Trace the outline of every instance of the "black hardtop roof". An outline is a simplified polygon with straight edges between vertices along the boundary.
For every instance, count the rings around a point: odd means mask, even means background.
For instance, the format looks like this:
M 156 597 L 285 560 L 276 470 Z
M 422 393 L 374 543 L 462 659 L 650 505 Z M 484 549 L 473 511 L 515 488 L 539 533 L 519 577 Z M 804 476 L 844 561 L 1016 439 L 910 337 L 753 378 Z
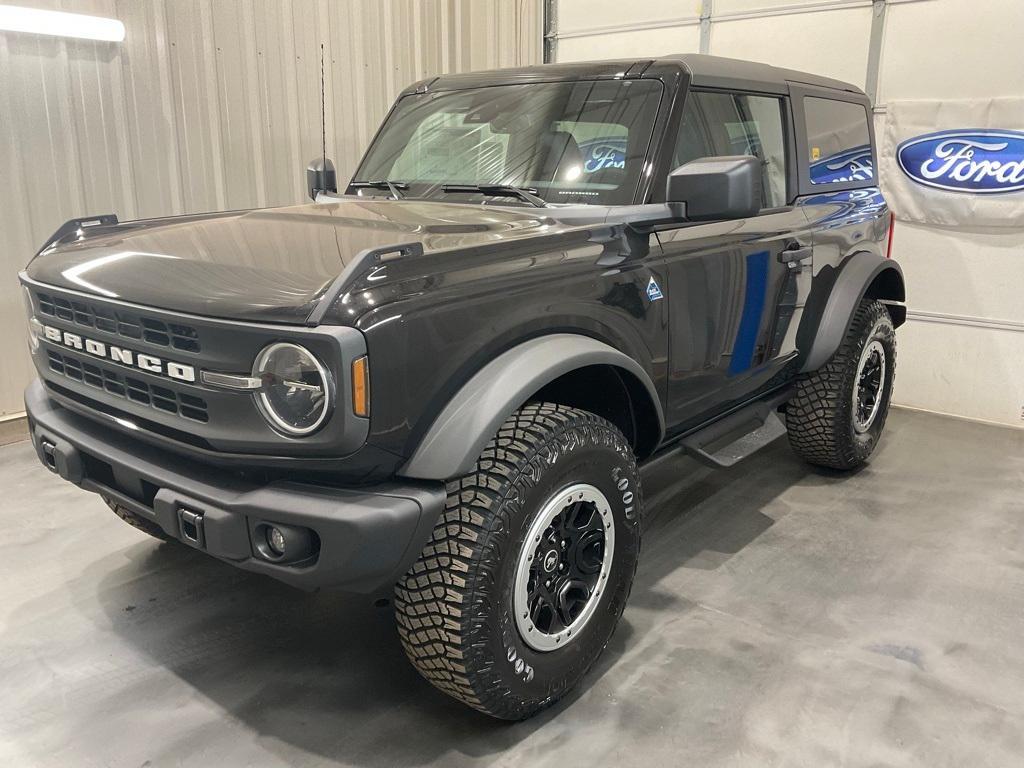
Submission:
M 628 77 L 653 77 L 659 72 L 675 68 L 685 71 L 689 76 L 693 85 L 707 87 L 732 88 L 787 94 L 790 82 L 864 95 L 861 89 L 849 83 L 812 74 L 744 60 L 699 54 L 673 54 L 658 57 L 549 64 L 446 75 L 421 81 L 409 87 L 404 93 L 427 90 L 452 90 L 492 85 L 561 80 L 607 79 Z

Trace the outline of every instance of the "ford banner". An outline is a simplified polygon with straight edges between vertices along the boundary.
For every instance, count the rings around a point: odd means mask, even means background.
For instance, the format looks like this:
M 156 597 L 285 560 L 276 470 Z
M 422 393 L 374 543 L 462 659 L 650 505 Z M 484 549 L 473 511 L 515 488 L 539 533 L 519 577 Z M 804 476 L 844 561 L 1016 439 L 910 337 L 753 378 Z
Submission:
M 1024 190 L 1024 132 L 1011 130 L 974 129 L 942 131 L 912 138 L 898 145 L 896 156 L 900 168 L 913 182 L 945 191 L 981 194 L 996 194 Z
M 883 135 L 877 157 L 881 187 L 890 206 L 899 219 L 920 224 L 941 226 L 1002 229 L 1024 228 L 1024 97 L 1001 97 L 989 99 L 892 100 L 875 117 Z

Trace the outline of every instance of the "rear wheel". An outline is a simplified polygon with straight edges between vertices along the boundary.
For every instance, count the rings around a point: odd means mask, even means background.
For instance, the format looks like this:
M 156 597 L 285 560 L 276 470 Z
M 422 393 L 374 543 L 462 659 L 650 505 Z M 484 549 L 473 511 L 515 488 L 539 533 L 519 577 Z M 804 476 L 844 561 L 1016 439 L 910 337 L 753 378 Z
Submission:
M 876 446 L 886 420 L 894 379 L 896 356 L 895 333 L 891 318 L 884 305 L 877 301 L 864 299 L 858 307 L 841 345 L 833 357 L 819 369 L 801 376 L 797 383 L 797 394 L 786 404 L 786 421 L 790 444 L 795 451 L 810 463 L 837 469 L 851 469 L 865 462 Z
M 449 483 L 447 506 L 422 554 L 395 589 L 395 608 L 400 637 L 407 656 L 420 673 L 440 690 L 491 716 L 514 720 L 526 718 L 563 696 L 577 684 L 605 648 L 624 609 L 636 569 L 640 543 L 640 481 L 634 457 L 626 439 L 614 425 L 589 412 L 553 404 L 529 404 L 510 417 L 482 453 L 472 473 Z

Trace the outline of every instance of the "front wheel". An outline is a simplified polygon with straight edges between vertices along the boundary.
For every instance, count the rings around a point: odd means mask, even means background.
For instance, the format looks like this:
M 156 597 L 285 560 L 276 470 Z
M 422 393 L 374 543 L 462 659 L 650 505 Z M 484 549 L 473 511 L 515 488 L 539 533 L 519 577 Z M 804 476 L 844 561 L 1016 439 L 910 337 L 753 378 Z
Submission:
M 795 452 L 812 464 L 843 470 L 855 468 L 866 461 L 876 447 L 887 416 L 894 379 L 896 356 L 895 332 L 890 315 L 884 305 L 877 301 L 866 299 L 860 303 L 838 351 L 823 367 L 799 377 L 795 396 L 786 404 L 786 422 L 790 443 Z
M 509 720 L 524 719 L 557 700 L 577 684 L 605 648 L 622 613 L 633 582 L 640 546 L 641 489 L 635 458 L 623 434 L 609 422 L 586 411 L 548 403 L 528 404 L 508 418 L 483 452 L 471 474 L 449 483 L 447 506 L 422 554 L 395 589 L 395 609 L 402 646 L 415 668 L 438 689 L 487 714 Z

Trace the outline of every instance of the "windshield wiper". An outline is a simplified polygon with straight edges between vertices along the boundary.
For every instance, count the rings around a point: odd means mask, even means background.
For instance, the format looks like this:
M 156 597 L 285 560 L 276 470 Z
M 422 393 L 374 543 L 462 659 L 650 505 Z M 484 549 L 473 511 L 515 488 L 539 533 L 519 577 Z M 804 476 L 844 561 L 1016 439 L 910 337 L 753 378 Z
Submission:
M 384 180 L 378 181 L 354 181 L 350 182 L 349 186 L 355 188 L 361 188 L 386 189 L 390 192 L 392 199 L 398 200 L 404 197 L 401 190 L 406 190 L 410 187 L 407 183 Z
M 441 188 L 444 193 L 480 193 L 491 196 L 514 197 L 537 207 L 546 207 L 546 202 L 536 194 L 537 190 L 533 188 L 523 188 L 512 185 L 496 184 L 445 184 Z

